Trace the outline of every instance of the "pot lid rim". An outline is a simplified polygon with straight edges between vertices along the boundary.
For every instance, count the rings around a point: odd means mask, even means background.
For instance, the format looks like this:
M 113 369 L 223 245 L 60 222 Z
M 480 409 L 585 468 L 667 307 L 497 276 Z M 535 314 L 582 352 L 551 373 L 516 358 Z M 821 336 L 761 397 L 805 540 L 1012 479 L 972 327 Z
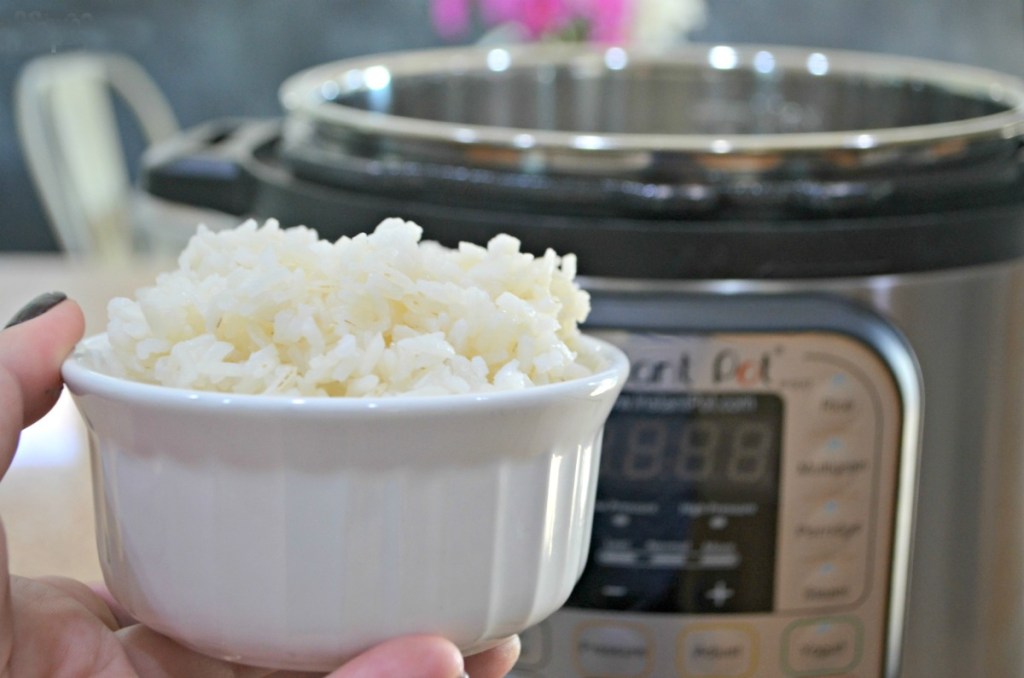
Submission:
M 990 69 L 913 57 L 838 50 L 766 46 L 689 45 L 660 53 L 610 46 L 560 44 L 499 47 L 462 47 L 388 53 L 340 60 L 306 69 L 283 81 L 278 98 L 290 118 L 356 135 L 461 147 L 488 147 L 530 152 L 597 153 L 675 152 L 715 155 L 763 155 L 829 151 L 877 152 L 953 142 L 1004 141 L 1015 144 L 1024 134 L 1024 80 Z M 372 69 L 390 79 L 392 72 L 400 75 L 459 72 L 485 67 L 488 56 L 496 50 L 506 53 L 510 64 L 564 63 L 596 68 L 615 49 L 630 63 L 705 63 L 715 48 L 733 50 L 737 65 L 751 63 L 758 53 L 770 53 L 776 61 L 791 69 L 817 55 L 825 59 L 831 72 L 879 78 L 895 78 L 936 86 L 983 101 L 1007 106 L 1004 111 L 958 120 L 898 127 L 770 134 L 683 134 L 580 132 L 446 122 L 378 112 L 335 104 L 323 96 L 324 83 L 334 83 L 340 92 L 346 74 Z M 430 71 L 431 64 L 444 66 L 442 71 Z

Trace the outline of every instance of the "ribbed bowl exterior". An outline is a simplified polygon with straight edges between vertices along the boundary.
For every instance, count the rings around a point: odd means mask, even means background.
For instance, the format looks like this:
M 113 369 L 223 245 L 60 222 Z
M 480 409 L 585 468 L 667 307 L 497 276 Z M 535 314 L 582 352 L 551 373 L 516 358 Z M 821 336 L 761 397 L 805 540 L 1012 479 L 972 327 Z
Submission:
M 255 665 L 304 670 L 328 670 L 377 642 L 402 634 L 435 633 L 451 639 L 467 654 L 481 651 L 543 619 L 564 603 L 581 572 L 587 554 L 603 424 L 626 375 L 625 357 L 608 371 L 587 380 L 494 397 L 380 400 L 374 408 L 334 409 L 322 400 L 291 401 L 278 410 L 251 398 L 197 394 L 152 387 L 141 396 L 94 387 L 66 365 L 65 376 L 90 432 L 100 558 L 107 585 L 118 602 L 145 624 L 204 653 Z M 163 392 L 185 394 L 169 402 Z

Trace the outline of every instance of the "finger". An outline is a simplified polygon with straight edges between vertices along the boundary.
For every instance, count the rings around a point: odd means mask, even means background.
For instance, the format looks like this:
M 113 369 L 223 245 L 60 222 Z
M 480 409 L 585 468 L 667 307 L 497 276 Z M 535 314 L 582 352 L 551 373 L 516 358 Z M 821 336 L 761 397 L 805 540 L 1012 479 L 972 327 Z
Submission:
M 43 314 L 3 330 L 0 334 L 0 366 L 16 378 L 23 395 L 22 425 L 27 427 L 45 413 L 55 400 L 60 388 L 60 365 L 84 333 L 84 315 L 75 301 L 64 300 Z
M 131 664 L 141 678 L 179 678 L 185 676 L 197 678 L 264 678 L 272 674 L 274 670 L 243 666 L 216 659 L 191 650 L 140 624 L 122 629 L 116 633 Z
M 93 589 L 81 582 L 69 578 L 52 576 L 36 577 L 37 582 L 47 585 L 58 590 L 83 606 L 92 614 L 101 620 L 110 630 L 115 631 L 123 626 L 117 619 L 111 608 L 103 598 L 98 595 Z
M 409 636 L 383 642 L 355 658 L 326 678 L 461 678 L 463 671 L 463 659 L 457 647 L 449 641 L 437 636 Z
M 501 644 L 484 652 L 465 658 L 465 670 L 471 678 L 501 678 L 510 672 L 519 657 L 521 648 L 519 636 L 513 636 Z
M 39 419 L 56 402 L 61 390 L 60 365 L 84 333 L 84 317 L 76 302 L 66 300 L 59 303 L 44 314 L 0 331 L 0 476 L 6 471 L 16 448 L 21 429 Z
M 115 619 L 117 624 L 116 629 L 134 625 L 140 622 L 134 617 L 117 602 L 104 584 L 95 582 L 87 585 L 92 593 L 105 603 Z
M 6 541 L 6 537 L 2 523 L 0 521 L 0 667 L 10 666 L 10 661 L 13 650 L 13 618 Z

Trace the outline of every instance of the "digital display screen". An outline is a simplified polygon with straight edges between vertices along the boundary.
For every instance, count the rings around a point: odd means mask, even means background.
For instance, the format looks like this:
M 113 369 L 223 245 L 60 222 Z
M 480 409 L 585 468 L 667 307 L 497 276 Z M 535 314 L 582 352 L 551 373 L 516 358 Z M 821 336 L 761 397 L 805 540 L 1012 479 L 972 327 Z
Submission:
M 661 416 L 622 414 L 610 421 L 605 431 L 604 446 L 611 453 L 601 468 L 602 477 L 625 482 L 646 482 L 655 481 L 700 483 L 725 489 L 731 487 L 738 489 L 772 484 L 773 459 L 776 454 L 779 422 L 767 417 L 743 418 L 727 415 L 710 417 L 676 418 Z
M 666 612 L 748 612 L 772 610 L 783 412 L 782 401 L 777 395 L 758 393 L 626 393 L 621 395 L 605 429 L 590 559 L 568 605 L 577 607 Z

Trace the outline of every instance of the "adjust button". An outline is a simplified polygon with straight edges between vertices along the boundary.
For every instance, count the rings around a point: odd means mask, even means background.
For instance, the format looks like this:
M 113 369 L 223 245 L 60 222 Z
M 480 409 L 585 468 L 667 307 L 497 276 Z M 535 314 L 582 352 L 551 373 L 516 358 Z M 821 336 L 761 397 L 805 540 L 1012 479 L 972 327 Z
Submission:
M 692 677 L 738 678 L 752 675 L 756 668 L 757 656 L 757 639 L 753 632 L 744 626 L 736 624 L 723 624 L 721 625 L 701 625 L 688 628 L 681 634 L 678 652 L 681 676 Z
M 822 672 L 838 672 L 850 670 L 860 661 L 862 638 L 860 622 L 851 616 L 842 618 L 825 618 L 799 621 L 789 626 L 784 633 L 783 663 L 790 676 L 818 675 Z
M 649 675 L 653 667 L 654 648 L 652 639 L 646 629 L 640 625 L 609 623 L 584 623 L 577 628 L 574 641 L 575 659 L 581 675 L 605 678 L 644 678 Z

